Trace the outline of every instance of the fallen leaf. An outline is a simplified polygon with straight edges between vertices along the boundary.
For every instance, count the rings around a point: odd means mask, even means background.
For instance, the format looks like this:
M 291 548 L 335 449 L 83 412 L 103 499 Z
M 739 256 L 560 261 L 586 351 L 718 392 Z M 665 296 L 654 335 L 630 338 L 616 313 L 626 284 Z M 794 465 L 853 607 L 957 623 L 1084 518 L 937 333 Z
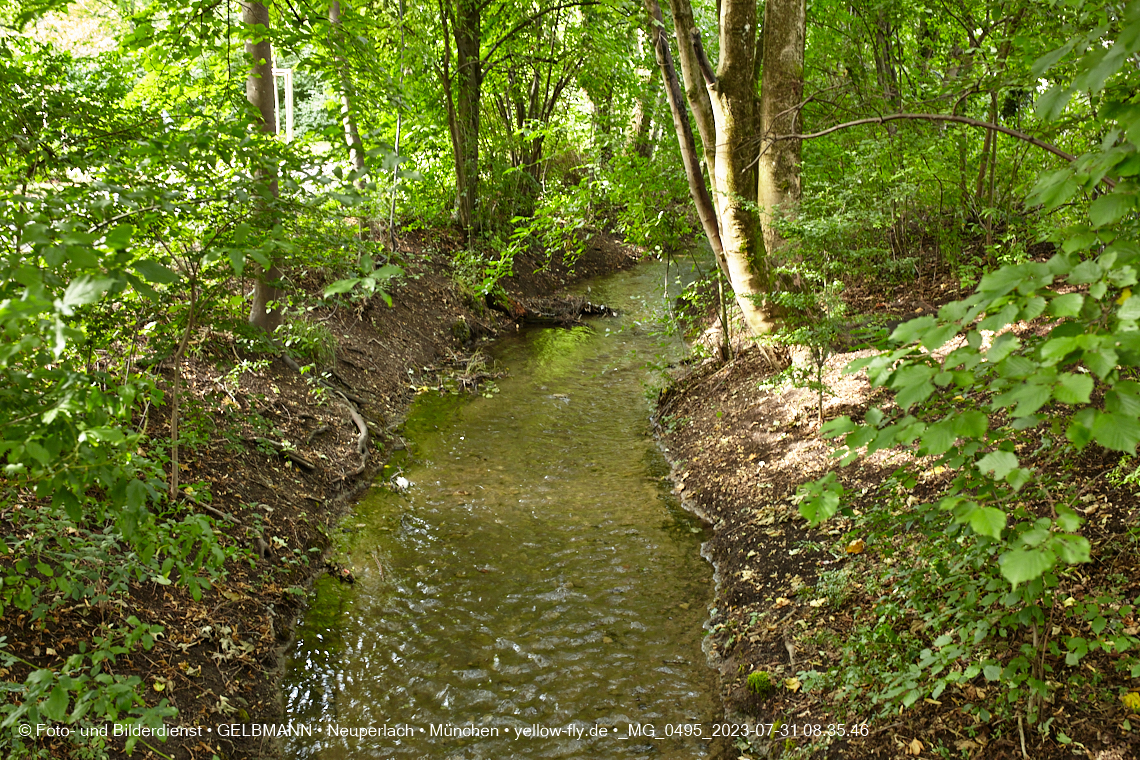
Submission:
M 777 608 L 781 608 L 787 606 L 791 604 L 790 600 L 784 597 L 778 597 L 773 605 Z
M 784 684 L 787 689 L 793 692 L 798 692 L 802 685 L 799 679 L 795 677 L 785 679 Z
M 908 746 L 908 754 L 915 756 L 920 755 L 923 749 L 923 743 L 917 739 L 913 739 Z
M 1122 696 L 1121 695 L 1121 700 L 1125 707 L 1126 707 L 1133 712 L 1140 713 L 1140 693 L 1135 692 L 1131 692 Z
M 850 542 L 846 548 L 846 553 L 851 554 L 862 554 L 865 548 L 865 542 L 861 539 L 856 539 Z

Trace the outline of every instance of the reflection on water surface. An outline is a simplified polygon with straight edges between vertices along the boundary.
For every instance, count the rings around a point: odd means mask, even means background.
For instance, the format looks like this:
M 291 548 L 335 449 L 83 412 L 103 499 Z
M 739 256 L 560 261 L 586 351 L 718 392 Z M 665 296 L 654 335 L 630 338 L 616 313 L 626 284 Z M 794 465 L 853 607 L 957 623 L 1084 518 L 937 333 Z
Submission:
M 653 376 L 646 366 L 677 350 L 677 341 L 656 333 L 661 266 L 648 265 L 595 284 L 591 297 L 620 309 L 622 316 L 575 328 L 534 330 L 496 345 L 493 354 L 509 372 L 494 398 L 423 395 L 405 425 L 411 451 L 402 472 L 413 484 L 405 494 L 377 487 L 346 521 L 346 547 L 357 584 L 345 587 L 325 577 L 301 627 L 284 687 L 289 720 L 313 726 L 313 736 L 289 740 L 288 755 L 303 758 L 427 758 L 498 760 L 504 758 L 705 758 L 706 744 L 692 737 L 666 736 L 667 725 L 704 721 L 707 733 L 716 697 L 700 645 L 712 571 L 699 556 L 700 524 L 683 511 L 663 481 L 668 469 L 650 435 L 644 385 Z M 654 724 L 658 738 L 626 737 L 628 725 Z M 375 730 L 380 736 L 330 735 L 329 727 Z

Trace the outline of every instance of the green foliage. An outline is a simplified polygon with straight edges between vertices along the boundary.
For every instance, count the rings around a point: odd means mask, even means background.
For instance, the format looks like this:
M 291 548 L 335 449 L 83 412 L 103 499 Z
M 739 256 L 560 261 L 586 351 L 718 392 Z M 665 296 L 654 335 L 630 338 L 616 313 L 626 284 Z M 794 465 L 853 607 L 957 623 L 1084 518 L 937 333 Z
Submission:
M 299 314 L 280 325 L 275 331 L 275 336 L 289 352 L 303 359 L 327 366 L 334 364 L 337 341 L 336 337 L 328 327 L 320 322 L 305 319 Z
M 1136 76 L 1122 61 L 1140 50 L 1140 4 L 1133 4 L 1115 39 L 1103 39 L 1109 28 L 1100 26 L 1037 63 L 1042 73 L 1076 49 L 1075 81 L 1102 96 L 1110 137 L 1065 169 L 1041 177 L 1031 200 L 1053 209 L 1081 190 L 1108 187 L 1088 208 L 1088 218 L 1071 225 L 1057 238 L 1061 250 L 1048 260 L 1007 265 L 983 277 L 971 297 L 899 326 L 891 336 L 898 349 L 850 364 L 848 371 L 866 370 L 872 385 L 892 391 L 896 407 L 868 409 L 862 425 L 844 417 L 827 424 L 823 432 L 844 442 L 837 454 L 845 466 L 864 454 L 904 446 L 925 459 L 899 472 L 899 481 L 908 491 L 924 473 L 948 471 L 952 477 L 936 499 L 890 510 L 882 536 L 904 529 L 919 533 L 925 562 L 901 561 L 890 579 L 908 601 L 898 614 L 915 615 L 929 631 L 946 632 L 930 642 L 903 631 L 883 611 L 867 636 L 882 632 L 890 641 L 892 666 L 903 660 L 915 663 L 886 676 L 879 700 L 907 706 L 927 694 L 936 699 L 948 685 L 983 675 L 1001 686 L 1010 711 L 1021 703 L 1033 722 L 1056 677 L 1048 660 L 1063 655 L 1070 667 L 1095 648 L 1129 653 L 1140 643 L 1104 614 L 1104 600 L 1072 604 L 1057 597 L 1071 565 L 1090 561 L 1091 543 L 1081 535 L 1078 496 L 1065 474 L 1079 451 L 1092 444 L 1131 455 L 1140 441 L 1140 328 L 1140 298 L 1132 295 L 1140 262 L 1140 228 L 1136 216 L 1140 109 L 1131 104 Z M 837 512 L 844 498 L 835 474 L 802 488 L 801 513 L 815 524 Z M 1094 634 L 1052 641 L 1045 627 L 1059 608 Z M 1009 332 L 1015 322 L 1046 319 L 1046 331 Z M 1121 663 L 1140 672 L 1131 654 Z
M 500 291 L 498 284 L 502 278 L 512 276 L 514 249 L 508 247 L 495 257 L 469 249 L 461 249 L 454 254 L 453 261 L 454 275 L 459 286 L 477 300 Z
M 641 245 L 652 251 L 668 253 L 681 249 L 695 232 L 697 227 L 691 211 L 687 185 L 674 167 L 673 155 L 667 154 L 651 162 L 636 154 L 624 154 L 616 156 L 593 183 L 592 190 L 596 197 L 596 215 L 622 234 L 625 240 Z
M 823 411 L 824 395 L 831 392 L 823 380 L 826 363 L 848 327 L 846 306 L 841 297 L 843 284 L 840 280 L 827 281 L 813 268 L 800 265 L 783 267 L 776 269 L 777 276 L 790 280 L 799 280 L 800 288 L 776 293 L 773 298 L 783 316 L 781 328 L 777 338 L 781 343 L 805 348 L 812 364 L 807 368 L 793 364 L 780 378 L 788 376 L 796 387 L 805 387 L 816 392 L 819 423 L 823 425 Z

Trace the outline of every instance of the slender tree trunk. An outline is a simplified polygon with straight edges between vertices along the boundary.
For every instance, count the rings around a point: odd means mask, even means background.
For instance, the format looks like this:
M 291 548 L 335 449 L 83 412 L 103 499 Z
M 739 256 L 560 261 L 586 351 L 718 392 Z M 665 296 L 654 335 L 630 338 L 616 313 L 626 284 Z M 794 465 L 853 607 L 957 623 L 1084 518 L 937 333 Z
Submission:
M 699 60 L 693 44 L 694 38 L 699 39 L 699 33 L 695 22 L 690 0 L 669 0 L 674 21 L 675 33 L 678 44 L 678 55 L 684 80 L 685 92 L 697 126 L 702 145 L 707 174 L 711 178 L 715 170 L 717 137 L 711 99 L 705 86 Z M 719 207 L 719 199 L 714 197 L 714 201 Z
M 353 167 L 358 173 L 362 173 L 365 167 L 363 146 L 353 114 L 350 83 L 344 52 L 345 40 L 341 18 L 341 3 L 335 0 L 329 4 L 328 16 L 333 35 L 334 60 L 337 66 L 341 92 L 341 118 L 345 135 L 346 144 Z M 358 180 L 363 184 L 363 179 Z
M 775 219 L 794 215 L 801 199 L 801 140 L 773 140 L 778 135 L 798 134 L 803 131 L 799 108 L 803 93 L 806 16 L 804 0 L 767 0 L 764 15 L 764 36 L 760 112 L 763 137 L 758 165 L 757 197 L 766 250 L 770 257 L 777 257 L 787 243 L 776 230 Z
M 480 104 L 482 78 L 481 57 L 481 8 L 479 0 L 458 0 L 457 14 L 453 31 L 457 57 L 456 136 L 457 210 L 460 225 L 470 234 L 480 228 L 478 207 Z
M 652 155 L 651 128 L 654 116 L 662 95 L 662 90 L 654 85 L 660 68 L 652 68 L 645 80 L 642 95 L 637 101 L 631 120 L 627 148 L 648 161 Z
M 668 100 L 692 198 L 704 231 L 721 269 L 731 281 L 731 275 L 725 261 L 716 211 L 702 174 L 695 140 L 691 127 L 685 98 L 674 67 L 668 39 L 665 35 L 661 11 L 657 0 L 643 0 L 649 16 L 649 32 Z
M 246 43 L 246 53 L 251 57 L 251 68 L 246 83 L 246 94 L 248 101 L 260 112 L 262 132 L 275 134 L 275 110 L 274 97 L 275 83 L 272 71 L 273 54 L 268 37 L 259 35 L 253 28 L 260 26 L 267 31 L 269 27 L 269 15 L 266 6 L 259 2 L 245 2 L 243 6 L 243 23 L 250 28 L 251 36 Z M 282 274 L 274 261 L 270 267 L 258 273 L 255 283 L 249 319 L 250 323 L 268 332 L 272 332 L 282 321 L 282 312 L 276 304 L 280 297 L 280 291 L 276 285 Z M 264 184 L 265 195 L 276 198 L 278 194 L 277 172 L 271 168 L 262 167 L 257 170 L 257 179 Z M 266 202 L 260 201 L 261 212 L 267 215 Z
M 750 137 L 754 103 L 755 5 L 747 0 L 721 0 L 720 46 L 721 60 L 715 74 L 693 29 L 678 23 L 679 48 L 689 47 L 695 72 L 701 77 L 713 120 L 710 138 L 705 147 L 715 151 L 708 165 L 713 188 L 711 197 L 700 172 L 695 144 L 677 76 L 671 60 L 657 0 L 644 0 L 650 19 L 658 60 L 666 86 L 692 197 L 712 247 L 731 284 L 749 331 L 755 336 L 770 331 L 773 325 L 764 305 L 755 297 L 767 294 L 764 250 L 755 212 L 745 200 L 752 194 L 744 182 L 749 156 L 745 148 Z M 673 0 L 681 5 L 687 0 Z

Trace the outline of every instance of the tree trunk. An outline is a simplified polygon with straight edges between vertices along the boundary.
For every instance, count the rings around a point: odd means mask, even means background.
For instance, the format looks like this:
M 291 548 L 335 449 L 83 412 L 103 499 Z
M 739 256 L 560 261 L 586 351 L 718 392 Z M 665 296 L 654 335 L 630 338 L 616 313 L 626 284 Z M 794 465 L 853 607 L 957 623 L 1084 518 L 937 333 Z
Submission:
M 261 36 L 252 30 L 258 25 L 268 31 L 270 14 L 264 4 L 259 2 L 245 2 L 243 6 L 243 23 L 250 28 L 251 37 L 246 43 L 246 53 L 251 59 L 251 68 L 246 83 L 246 94 L 248 101 L 260 112 L 262 132 L 275 134 L 275 109 L 274 100 L 275 82 L 272 71 L 273 54 L 268 36 Z M 268 332 L 272 332 L 282 321 L 282 312 L 276 305 L 281 293 L 275 284 L 282 277 L 278 266 L 274 261 L 267 270 L 263 269 L 256 277 L 249 319 L 250 323 Z M 257 180 L 265 186 L 265 196 L 278 197 L 278 186 L 276 172 L 271 168 L 263 166 L 256 171 Z M 269 215 L 263 200 L 259 211 L 265 216 Z M 272 220 L 266 219 L 269 227 Z
M 329 4 L 328 16 L 333 35 L 332 42 L 341 90 L 341 117 L 345 135 L 346 144 L 353 167 L 358 174 L 363 173 L 365 167 L 363 146 L 353 114 L 349 77 L 344 54 L 345 40 L 341 18 L 341 3 L 335 0 Z M 363 177 L 358 182 L 363 183 Z
M 786 242 L 775 228 L 774 219 L 794 215 L 801 198 L 801 140 L 774 140 L 777 135 L 799 134 L 803 131 L 799 108 L 803 93 L 806 17 L 804 0 L 766 0 L 763 30 L 764 38 L 760 109 L 762 142 L 758 165 L 757 199 L 766 250 L 769 256 L 778 257 Z
M 480 101 L 482 79 L 481 58 L 481 8 L 479 0 L 458 0 L 457 12 L 453 31 L 457 56 L 456 132 L 454 142 L 456 150 L 456 206 L 460 225 L 470 234 L 480 229 L 478 208 Z
M 713 117 L 712 131 L 705 150 L 715 149 L 709 164 L 713 195 L 709 194 L 700 171 L 696 148 L 679 82 L 672 62 L 657 0 L 644 0 L 650 19 L 654 44 L 668 95 L 692 197 L 713 251 L 731 284 L 749 331 L 754 335 L 770 332 L 773 326 L 764 305 L 753 298 L 767 293 L 763 244 L 759 232 L 756 214 L 745 200 L 751 195 L 743 180 L 748 162 L 747 145 L 753 109 L 753 58 L 755 50 L 755 5 L 745 0 L 721 0 L 720 65 L 715 75 L 691 26 L 677 25 L 680 48 L 689 47 L 695 72 L 705 81 L 704 94 Z M 687 0 L 673 0 L 677 5 L 687 4 Z
M 675 32 L 678 43 L 678 55 L 689 105 L 692 110 L 701 140 L 708 177 L 711 179 L 715 169 L 717 138 L 711 100 L 707 90 L 703 84 L 703 79 L 697 54 L 692 41 L 695 35 L 699 40 L 699 33 L 696 26 L 690 0 L 670 0 L 671 11 L 673 15 Z M 719 208 L 719 198 L 714 198 L 714 202 Z
M 635 106 L 630 125 L 627 148 L 648 161 L 652 155 L 651 128 L 655 112 L 657 111 L 662 91 L 655 86 L 655 80 L 660 68 L 652 68 L 643 83 L 644 89 Z
M 701 171 L 700 162 L 686 104 L 672 59 L 668 39 L 665 35 L 661 11 L 657 0 L 643 0 L 649 16 L 649 32 L 670 107 L 691 195 L 704 231 L 721 269 L 731 281 L 731 275 L 725 260 L 716 211 Z
M 751 137 L 755 101 L 753 85 L 756 25 L 756 6 L 753 0 L 722 0 L 720 26 L 720 58 L 714 78 L 701 49 L 696 47 L 712 105 L 715 127 L 715 164 L 713 174 L 713 191 L 718 199 L 721 239 L 732 285 L 749 331 L 755 336 L 770 332 L 775 328 L 768 307 L 754 297 L 768 294 L 769 288 L 765 251 L 758 216 L 747 201 L 752 192 L 746 181 L 751 155 L 746 146 Z

